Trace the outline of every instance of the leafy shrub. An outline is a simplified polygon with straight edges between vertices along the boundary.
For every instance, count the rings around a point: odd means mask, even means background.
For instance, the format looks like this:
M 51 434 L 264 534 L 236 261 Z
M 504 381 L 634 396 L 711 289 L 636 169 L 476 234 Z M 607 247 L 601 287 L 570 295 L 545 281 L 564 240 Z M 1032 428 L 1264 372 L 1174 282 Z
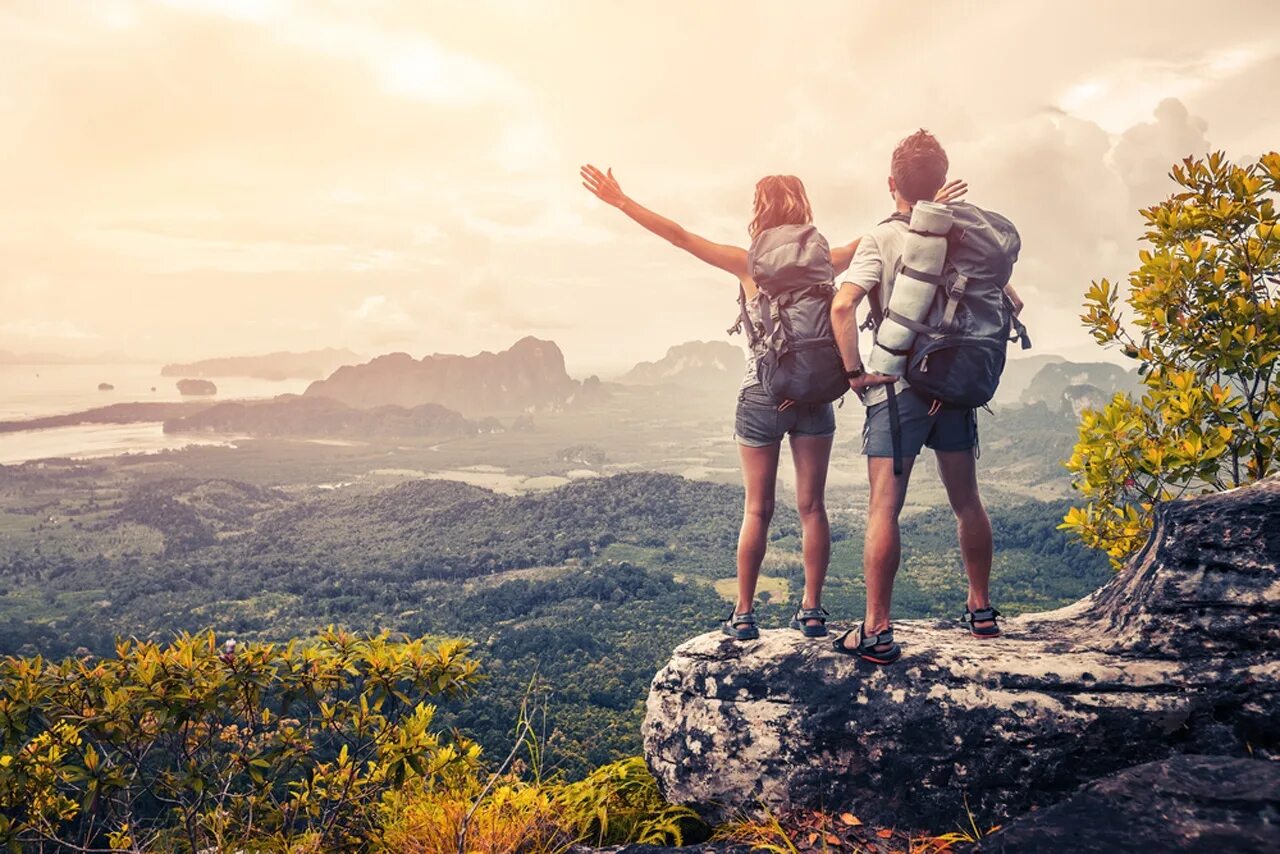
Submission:
M 446 744 L 431 728 L 434 709 L 425 699 L 464 694 L 476 679 L 476 666 L 462 641 L 392 640 L 385 634 L 365 638 L 330 628 L 308 643 L 218 645 L 213 634 L 179 636 L 172 644 L 120 640 L 114 658 L 69 658 L 59 663 L 9 657 L 0 660 L 0 839 L 12 848 L 41 845 L 164 851 L 232 850 L 241 845 L 258 850 L 346 850 L 363 848 L 378 835 L 378 808 L 386 792 L 411 780 L 446 786 L 474 774 L 480 749 L 460 739 Z
M 695 812 L 664 802 L 642 759 L 634 757 L 597 769 L 580 782 L 542 778 L 543 751 L 527 715 L 522 711 L 516 750 L 484 783 L 479 747 L 457 736 L 447 741 L 431 729 L 435 710 L 426 698 L 469 695 L 478 675 L 463 641 L 391 640 L 387 634 L 360 636 L 330 628 L 308 643 L 219 645 L 212 633 L 179 636 L 172 644 L 120 640 L 114 658 L 71 658 L 55 663 L 39 658 L 0 658 L 0 842 L 15 851 L 43 847 L 146 852 L 250 851 L 315 852 L 381 850 L 411 854 L 455 852 L 462 834 L 467 854 L 552 854 L 580 841 L 599 845 L 632 842 L 681 844 L 688 834 L 706 831 Z M 522 747 L 530 755 L 523 779 L 510 763 Z
M 633 757 L 595 769 L 585 780 L 566 784 L 562 779 L 523 781 L 513 774 L 505 774 L 487 791 L 473 777 L 466 786 L 432 786 L 425 780 L 416 781 L 412 787 L 389 793 L 383 802 L 384 828 L 381 839 L 388 850 L 403 854 L 434 854 L 456 851 L 460 828 L 466 823 L 466 854 L 551 854 L 564 851 L 575 843 L 600 846 L 634 843 L 681 846 L 693 834 L 705 835 L 706 827 L 690 808 L 668 804 L 658 792 L 657 784 L 640 757 Z
M 1120 289 L 1105 279 L 1093 284 L 1086 296 L 1084 322 L 1101 346 L 1114 346 L 1138 362 L 1144 388 L 1139 400 L 1119 393 L 1101 411 L 1083 411 L 1078 442 L 1067 465 L 1087 502 L 1067 513 L 1062 527 L 1075 533 L 1087 545 L 1107 552 L 1116 568 L 1144 542 L 1150 530 L 1153 504 L 1190 493 L 1222 490 L 1255 481 L 1276 470 L 1280 457 L 1280 238 L 1274 198 L 1280 189 L 1280 153 L 1270 152 L 1251 164 L 1235 165 L 1218 152 L 1203 159 L 1188 158 L 1170 174 L 1181 190 L 1165 201 L 1141 212 L 1148 225 L 1139 268 L 1130 275 L 1126 303 L 1132 311 L 1131 331 L 1122 315 Z
M 632 757 L 597 769 L 583 780 L 566 785 L 558 792 L 555 800 L 560 809 L 561 821 L 575 832 L 580 840 L 596 846 L 634 842 L 657 845 L 683 845 L 686 833 L 702 829 L 702 821 L 689 807 L 668 804 L 658 791 L 657 784 L 641 757 Z

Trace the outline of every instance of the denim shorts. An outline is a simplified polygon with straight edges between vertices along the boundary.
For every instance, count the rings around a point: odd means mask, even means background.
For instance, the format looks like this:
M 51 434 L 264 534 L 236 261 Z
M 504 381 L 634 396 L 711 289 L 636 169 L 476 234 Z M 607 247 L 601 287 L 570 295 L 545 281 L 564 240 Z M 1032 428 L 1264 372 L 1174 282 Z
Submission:
M 976 410 L 942 409 L 930 416 L 931 401 L 926 400 L 912 389 L 908 388 L 897 394 L 901 434 L 901 453 L 904 458 L 917 457 L 924 447 L 943 452 L 970 451 L 978 447 Z M 893 457 L 890 405 L 887 400 L 868 407 L 863 428 L 863 454 L 872 457 Z
M 834 436 L 836 425 L 833 404 L 795 404 L 782 411 L 778 410 L 780 403 L 765 391 L 762 385 L 756 384 L 740 390 L 735 419 L 735 439 L 741 445 L 752 447 L 765 447 L 778 443 L 785 435 L 827 438 Z

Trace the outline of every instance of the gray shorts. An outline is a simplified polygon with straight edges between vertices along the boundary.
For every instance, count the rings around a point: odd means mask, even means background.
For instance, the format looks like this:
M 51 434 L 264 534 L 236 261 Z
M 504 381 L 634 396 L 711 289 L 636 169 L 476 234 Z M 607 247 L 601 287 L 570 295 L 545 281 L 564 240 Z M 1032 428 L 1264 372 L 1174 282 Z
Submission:
M 739 444 L 750 447 L 765 447 L 778 443 L 785 435 L 827 438 L 834 436 L 836 425 L 833 404 L 796 404 L 781 412 L 777 410 L 781 402 L 771 397 L 760 384 L 756 384 L 740 390 L 735 419 L 735 439 Z
M 903 458 L 917 457 L 924 447 L 943 452 L 966 451 L 976 449 L 978 445 L 976 410 L 942 409 L 932 416 L 928 415 L 931 403 L 909 388 L 897 395 L 901 433 L 901 453 Z M 863 429 L 863 454 L 872 457 L 893 457 L 891 423 L 888 400 L 868 407 Z

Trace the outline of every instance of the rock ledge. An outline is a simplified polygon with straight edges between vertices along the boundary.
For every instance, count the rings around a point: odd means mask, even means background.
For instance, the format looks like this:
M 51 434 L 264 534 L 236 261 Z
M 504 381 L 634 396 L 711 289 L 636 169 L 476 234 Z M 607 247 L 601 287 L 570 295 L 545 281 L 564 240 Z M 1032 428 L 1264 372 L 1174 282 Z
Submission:
M 765 631 L 757 642 L 737 643 L 719 634 L 702 635 L 681 645 L 653 681 L 644 726 L 645 755 L 667 799 L 696 806 L 712 822 L 765 807 L 847 808 L 868 822 L 945 830 L 963 816 L 965 800 L 979 818 L 997 821 L 1061 799 L 1079 786 L 1125 768 L 1183 753 L 1271 757 L 1280 753 L 1280 479 L 1274 478 L 1251 487 L 1160 507 L 1151 539 L 1125 570 L 1091 596 L 1065 609 L 1008 620 L 1003 638 L 979 642 L 949 621 L 903 621 L 895 626 L 905 657 L 895 666 L 881 669 L 834 653 L 825 639 L 810 641 L 789 630 Z

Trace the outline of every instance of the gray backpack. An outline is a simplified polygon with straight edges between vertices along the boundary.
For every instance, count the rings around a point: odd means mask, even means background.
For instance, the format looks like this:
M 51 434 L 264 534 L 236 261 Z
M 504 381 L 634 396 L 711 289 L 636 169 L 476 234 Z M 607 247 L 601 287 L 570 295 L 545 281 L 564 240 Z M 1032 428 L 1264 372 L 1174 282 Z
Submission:
M 912 270 L 911 277 L 932 282 L 938 287 L 934 302 L 922 324 L 894 314 L 894 320 L 918 334 L 909 354 L 906 381 L 924 396 L 947 406 L 968 409 L 986 405 L 994 395 L 1005 364 L 1007 343 L 1017 340 L 1025 350 L 1031 346 L 1025 326 L 1013 315 L 1011 302 L 1004 290 L 1021 247 L 1017 230 L 1007 218 L 966 203 L 951 204 L 954 224 L 947 237 L 948 245 L 944 271 L 936 277 Z M 885 316 L 877 298 L 873 298 L 869 321 L 874 329 Z M 885 221 L 911 222 L 909 215 L 898 212 Z
M 835 291 L 828 241 L 811 225 L 784 225 L 761 231 L 752 242 L 748 255 L 748 272 L 760 291 L 761 324 L 753 323 L 747 311 L 745 289 L 739 288 L 740 317 L 730 332 L 745 331 L 757 360 L 759 381 L 773 398 L 801 403 L 829 403 L 840 398 L 849 388 L 831 322 L 831 306 Z
M 1014 315 L 1012 303 L 1005 291 L 1020 250 L 1020 234 L 1007 218 L 966 203 L 952 203 L 953 225 L 949 233 L 946 260 L 942 273 L 934 277 L 912 269 L 911 277 L 936 284 L 937 292 L 923 324 L 895 314 L 892 319 L 918 334 L 909 352 L 905 379 L 914 392 L 947 408 L 971 409 L 987 405 L 993 397 L 1005 365 L 1007 344 L 1019 340 L 1023 350 L 1032 347 L 1026 328 Z M 894 434 L 895 472 L 901 472 L 896 399 L 889 384 L 891 425 Z M 875 290 L 870 296 L 871 310 L 865 328 L 876 329 L 886 315 Z M 910 214 L 896 213 L 883 222 L 897 221 L 910 224 Z

